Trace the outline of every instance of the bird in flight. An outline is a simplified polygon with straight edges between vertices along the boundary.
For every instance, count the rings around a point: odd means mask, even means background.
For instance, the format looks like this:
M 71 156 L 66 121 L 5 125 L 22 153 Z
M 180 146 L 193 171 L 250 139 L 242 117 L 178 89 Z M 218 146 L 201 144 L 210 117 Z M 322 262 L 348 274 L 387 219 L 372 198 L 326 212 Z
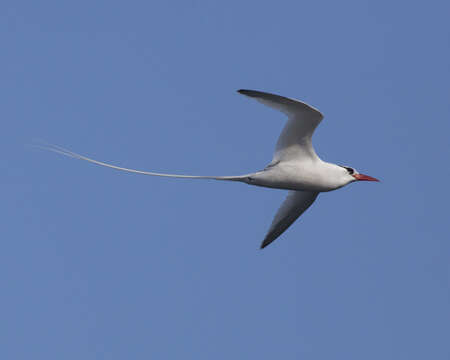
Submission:
M 263 170 L 253 173 L 237 176 L 200 176 L 168 174 L 136 170 L 120 167 L 95 160 L 54 145 L 42 146 L 48 150 L 103 166 L 123 171 L 147 175 L 177 178 L 206 179 L 243 182 L 250 185 L 289 190 L 287 197 L 277 212 L 269 229 L 261 245 L 263 249 L 276 239 L 304 212 L 308 209 L 315 200 L 320 192 L 326 192 L 338 189 L 350 183 L 357 181 L 380 181 L 370 176 L 361 174 L 351 167 L 338 165 L 326 162 L 320 159 L 313 148 L 311 139 L 314 131 L 323 118 L 322 114 L 316 109 L 301 101 L 269 93 L 252 90 L 238 90 L 239 93 L 254 99 L 287 115 L 288 120 L 278 139 L 272 161 Z

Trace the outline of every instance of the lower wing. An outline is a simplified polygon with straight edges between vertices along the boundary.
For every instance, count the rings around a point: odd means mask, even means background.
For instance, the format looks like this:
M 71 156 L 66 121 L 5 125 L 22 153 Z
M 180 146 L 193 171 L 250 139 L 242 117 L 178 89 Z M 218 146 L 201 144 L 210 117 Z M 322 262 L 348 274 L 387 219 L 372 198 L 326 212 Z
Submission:
M 288 195 L 276 214 L 269 230 L 264 240 L 261 245 L 261 249 L 267 246 L 281 235 L 302 213 L 308 209 L 315 200 L 319 193 L 318 192 L 298 191 L 289 191 Z

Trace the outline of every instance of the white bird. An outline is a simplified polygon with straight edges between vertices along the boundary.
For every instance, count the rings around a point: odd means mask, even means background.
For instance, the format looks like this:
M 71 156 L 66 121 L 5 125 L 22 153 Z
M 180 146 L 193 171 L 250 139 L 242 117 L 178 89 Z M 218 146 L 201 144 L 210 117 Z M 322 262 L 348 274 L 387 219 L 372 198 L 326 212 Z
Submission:
M 289 190 L 287 197 L 276 214 L 272 223 L 261 245 L 262 249 L 276 239 L 305 211 L 310 207 L 320 193 L 335 190 L 355 181 L 380 181 L 372 177 L 358 173 L 354 168 L 325 162 L 318 157 L 312 145 L 311 139 L 314 131 L 323 118 L 322 114 L 316 109 L 301 101 L 273 94 L 251 90 L 238 90 L 239 93 L 255 99 L 260 102 L 282 112 L 288 116 L 288 120 L 277 142 L 273 158 L 269 165 L 261 171 L 239 176 L 199 176 L 168 174 L 136 170 L 120 167 L 95 160 L 54 145 L 45 146 L 44 148 L 61 154 L 118 170 L 147 175 L 178 178 L 207 179 L 242 182 L 250 185 Z

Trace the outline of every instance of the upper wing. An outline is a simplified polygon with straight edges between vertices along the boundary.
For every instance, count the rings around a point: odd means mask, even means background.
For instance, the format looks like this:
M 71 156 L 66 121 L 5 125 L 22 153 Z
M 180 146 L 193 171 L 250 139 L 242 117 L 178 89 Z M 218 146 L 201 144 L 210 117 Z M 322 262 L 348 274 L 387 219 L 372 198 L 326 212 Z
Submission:
M 261 245 L 261 249 L 265 247 L 275 240 L 278 237 L 313 203 L 318 195 L 318 192 L 296 191 L 289 191 L 288 195 L 276 214 L 269 230 L 264 240 Z
M 238 90 L 239 93 L 251 97 L 268 106 L 285 113 L 288 117 L 288 121 L 281 134 L 278 140 L 272 163 L 281 161 L 298 160 L 305 158 L 316 159 L 317 156 L 312 145 L 311 138 L 315 129 L 323 118 L 323 115 L 316 109 L 300 101 L 268 93 L 251 90 Z

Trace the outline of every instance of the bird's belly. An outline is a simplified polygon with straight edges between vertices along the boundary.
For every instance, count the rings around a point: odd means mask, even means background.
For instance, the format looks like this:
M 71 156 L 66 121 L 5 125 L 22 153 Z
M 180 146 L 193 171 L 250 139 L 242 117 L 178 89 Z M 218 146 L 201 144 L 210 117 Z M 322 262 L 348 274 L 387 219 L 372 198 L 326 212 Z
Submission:
M 300 181 L 293 179 L 292 180 L 288 179 L 272 180 L 274 179 L 258 179 L 258 181 L 250 181 L 249 184 L 259 186 L 278 189 L 291 190 L 313 191 L 322 192 L 330 191 L 335 189 L 328 186 L 315 183 L 311 183 L 306 181 Z
M 271 169 L 255 174 L 255 176 L 250 177 L 248 183 L 252 185 L 273 188 L 289 190 L 315 191 L 320 192 L 325 192 L 334 190 L 340 187 L 330 183 L 327 178 L 317 176 L 314 172 L 310 173 L 306 171 L 292 171 L 292 169 L 282 169 L 278 168 L 276 171 Z

